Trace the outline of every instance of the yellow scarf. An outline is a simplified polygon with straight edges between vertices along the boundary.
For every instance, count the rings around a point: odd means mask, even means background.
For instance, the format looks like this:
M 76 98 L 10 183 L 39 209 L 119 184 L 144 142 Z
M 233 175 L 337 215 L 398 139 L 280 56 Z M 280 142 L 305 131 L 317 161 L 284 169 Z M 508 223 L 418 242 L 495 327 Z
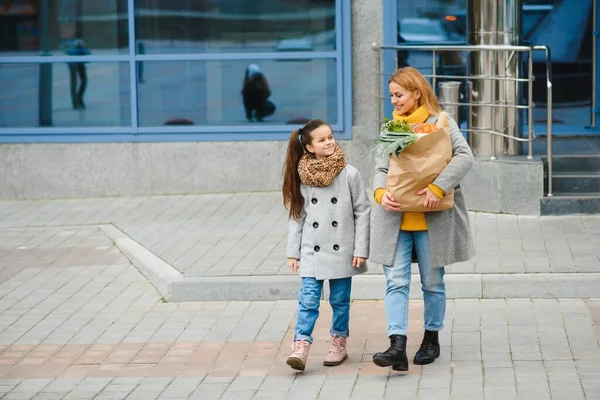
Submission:
M 408 116 L 404 115 L 398 115 L 395 109 L 392 114 L 394 120 L 401 121 L 406 121 L 410 124 L 423 123 L 428 119 L 430 115 L 426 107 L 422 105 L 418 109 Z

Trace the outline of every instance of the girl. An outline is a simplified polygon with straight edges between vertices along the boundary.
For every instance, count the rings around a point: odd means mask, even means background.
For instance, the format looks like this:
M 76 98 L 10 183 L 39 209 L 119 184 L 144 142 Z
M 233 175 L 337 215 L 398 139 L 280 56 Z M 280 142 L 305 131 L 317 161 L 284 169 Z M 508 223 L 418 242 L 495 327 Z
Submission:
M 390 347 L 385 351 L 374 355 L 373 360 L 376 365 L 384 367 L 392 366 L 395 371 L 408 371 L 408 362 L 406 350 L 409 290 L 411 275 L 411 258 L 413 246 L 417 255 L 424 301 L 424 336 L 420 348 L 414 357 L 414 363 L 420 365 L 432 363 L 440 354 L 438 332 L 443 328 L 446 300 L 444 278 L 444 265 L 469 260 L 474 254 L 466 203 L 459 184 L 473 165 L 472 152 L 454 120 L 450 116 L 448 121 L 452 146 L 452 157 L 449 163 L 433 182 L 418 192 L 423 198 L 423 205 L 433 212 L 424 213 L 402 212 L 402 207 L 385 188 L 389 162 L 389 158 L 377 158 L 373 183 L 375 199 L 380 206 L 373 209 L 371 261 L 382 264 L 387 281 L 385 301 Z M 393 114 L 394 120 L 405 120 L 410 123 L 435 123 L 441 110 L 432 88 L 420 72 L 410 66 L 397 71 L 389 80 L 391 101 L 395 108 Z M 454 207 L 449 210 L 434 212 L 443 196 L 454 189 Z
M 349 334 L 349 324 L 351 281 L 353 275 L 365 272 L 369 249 L 369 234 L 370 204 L 360 173 L 346 162 L 344 152 L 336 144 L 331 129 L 323 120 L 310 120 L 303 128 L 293 132 L 289 140 L 283 175 L 283 203 L 289 210 L 289 230 L 287 252 L 287 264 L 294 272 L 299 271 L 302 281 L 299 299 L 299 306 L 292 352 L 286 363 L 294 369 L 304 371 L 312 340 L 312 334 L 319 312 L 320 299 L 324 280 L 329 280 L 330 293 L 329 301 L 333 311 L 330 350 L 324 361 L 325 366 L 339 365 L 347 359 L 346 340 Z

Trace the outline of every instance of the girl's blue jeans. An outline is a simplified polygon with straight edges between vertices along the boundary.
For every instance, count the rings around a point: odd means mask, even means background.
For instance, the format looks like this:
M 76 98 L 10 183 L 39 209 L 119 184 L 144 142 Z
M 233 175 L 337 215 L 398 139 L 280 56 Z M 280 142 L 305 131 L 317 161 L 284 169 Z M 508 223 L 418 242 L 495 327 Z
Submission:
M 446 305 L 446 297 L 444 279 L 444 268 L 431 268 L 429 261 L 429 243 L 427 231 L 400 231 L 393 266 L 384 266 L 384 271 L 387 281 L 385 304 L 388 327 L 388 335 L 406 335 L 408 324 L 408 313 L 409 293 L 411 277 L 411 269 L 412 249 L 414 244 L 417 255 L 424 302 L 424 326 L 426 330 L 435 331 L 440 331 L 443 327 Z
M 319 308 L 323 285 L 324 281 L 316 279 L 312 277 L 304 277 L 302 280 L 302 285 L 299 298 L 299 306 L 294 341 L 306 340 L 311 344 L 313 341 L 312 335 L 316 321 L 319 315 Z M 330 290 L 329 302 L 333 311 L 332 326 L 330 330 L 330 334 L 342 337 L 349 337 L 350 301 L 352 277 L 347 278 L 329 280 Z

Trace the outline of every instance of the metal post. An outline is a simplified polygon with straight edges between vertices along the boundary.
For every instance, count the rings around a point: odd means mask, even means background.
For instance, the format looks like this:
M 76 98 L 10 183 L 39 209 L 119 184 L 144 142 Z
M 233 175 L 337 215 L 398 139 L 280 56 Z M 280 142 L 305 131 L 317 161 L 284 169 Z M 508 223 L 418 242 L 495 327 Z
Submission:
M 467 0 L 468 31 L 468 45 L 518 45 L 520 33 L 520 18 L 521 0 L 506 0 L 500 2 L 496 0 Z M 505 76 L 511 78 L 519 78 L 519 57 L 511 55 L 509 51 L 496 52 L 482 50 L 471 53 L 469 64 L 469 76 Z M 474 105 L 472 116 L 473 129 L 502 131 L 510 137 L 520 137 L 519 111 L 515 109 Z M 514 81 L 499 81 L 483 79 L 474 79 L 472 97 L 474 103 L 491 104 L 519 104 L 519 83 Z M 520 147 L 513 144 L 511 139 L 495 135 L 469 135 L 469 142 L 476 155 L 494 157 L 505 154 L 515 155 L 520 153 Z
M 432 87 L 435 93 L 436 84 L 437 80 L 436 77 L 437 73 L 436 64 L 436 52 L 434 49 L 432 52 Z
M 528 147 L 528 154 L 527 159 L 533 159 L 533 148 L 532 144 L 533 138 L 533 76 L 533 50 L 530 50 L 528 54 L 528 112 L 528 140 L 529 138 Z
M 552 108 L 552 102 L 551 59 L 550 48 L 544 45 L 546 52 L 546 62 L 547 94 L 547 159 L 548 181 L 548 197 L 553 197 L 552 177 L 553 179 L 552 156 L 552 121 L 553 117 Z
M 440 82 L 439 87 L 439 95 L 440 105 L 457 121 L 459 121 L 459 106 L 455 104 L 460 102 L 460 90 L 461 82 L 457 81 L 448 81 L 446 82 Z
M 592 34 L 592 95 L 592 103 L 591 110 L 592 108 L 591 119 L 591 127 L 594 128 L 596 127 L 596 115 L 597 111 L 596 109 L 597 103 L 596 99 L 597 95 L 596 91 L 597 85 L 597 81 L 596 77 L 597 71 L 597 52 L 596 48 L 597 42 L 597 11 L 597 1 L 593 1 L 593 9 L 592 11 L 593 15 Z

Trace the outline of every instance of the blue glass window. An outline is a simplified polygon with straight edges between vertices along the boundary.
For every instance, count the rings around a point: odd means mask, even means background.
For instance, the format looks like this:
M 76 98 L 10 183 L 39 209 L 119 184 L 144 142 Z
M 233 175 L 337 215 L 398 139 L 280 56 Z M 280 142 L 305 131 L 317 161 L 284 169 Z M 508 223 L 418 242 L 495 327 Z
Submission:
M 108 141 L 240 140 L 287 139 L 290 131 L 312 118 L 326 119 L 340 138 L 351 138 L 350 7 L 339 0 L 197 0 L 109 0 L 105 2 L 87 2 L 76 0 L 23 1 L 11 2 L 0 11 L 0 80 L 7 83 L 0 86 L 0 142 L 67 141 Z

